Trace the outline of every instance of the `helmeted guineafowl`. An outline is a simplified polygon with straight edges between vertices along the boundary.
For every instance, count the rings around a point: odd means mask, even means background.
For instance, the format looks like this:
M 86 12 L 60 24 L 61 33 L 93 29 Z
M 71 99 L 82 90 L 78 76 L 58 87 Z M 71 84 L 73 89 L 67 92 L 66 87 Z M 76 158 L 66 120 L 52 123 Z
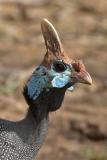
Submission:
M 31 160 L 35 158 L 39 150 L 42 145 L 47 134 L 48 126 L 49 112 L 58 110 L 62 103 L 66 89 L 73 90 L 74 84 L 79 82 L 82 83 L 91 84 L 92 82 L 91 78 L 89 74 L 86 70 L 85 67 L 81 61 L 69 59 L 65 53 L 58 35 L 55 29 L 50 22 L 45 18 L 41 23 L 41 27 L 46 47 L 46 53 L 42 62 L 34 71 L 24 87 L 23 94 L 29 106 L 27 113 L 24 119 L 16 122 L 14 122 L 0 119 L 0 160 Z

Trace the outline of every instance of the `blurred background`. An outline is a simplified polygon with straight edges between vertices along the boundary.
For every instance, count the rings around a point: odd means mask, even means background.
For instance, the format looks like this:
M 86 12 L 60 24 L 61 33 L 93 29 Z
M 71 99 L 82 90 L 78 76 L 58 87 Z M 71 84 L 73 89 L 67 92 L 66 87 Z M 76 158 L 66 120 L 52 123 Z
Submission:
M 43 147 L 40 151 L 37 159 L 42 160 L 82 160 L 107 160 L 107 0 L 34 0 L 0 0 L 0 117 L 12 120 L 18 120 L 24 117 L 27 107 L 22 94 L 23 86 L 33 68 L 40 63 L 45 53 L 45 47 L 41 32 L 40 23 L 43 18 L 48 18 L 53 23 L 59 34 L 65 49 L 69 56 L 75 58 L 82 59 L 93 79 L 93 86 L 78 85 L 73 93 L 67 92 L 65 98 L 62 108 L 58 111 L 54 113 L 51 113 L 50 120 L 50 125 L 48 135 Z

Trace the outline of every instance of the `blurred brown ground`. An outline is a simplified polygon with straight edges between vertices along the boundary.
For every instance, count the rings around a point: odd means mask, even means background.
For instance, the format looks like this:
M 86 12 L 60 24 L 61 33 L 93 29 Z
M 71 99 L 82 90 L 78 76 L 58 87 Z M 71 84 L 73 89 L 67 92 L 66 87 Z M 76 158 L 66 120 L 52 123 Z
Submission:
M 69 56 L 75 58 L 82 59 L 93 79 L 93 85 L 91 86 L 78 85 L 73 93 L 67 93 L 62 108 L 58 111 L 50 115 L 50 125 L 48 135 L 44 145 L 38 155 L 39 160 L 86 160 L 107 160 L 107 0 L 53 0 L 55 1 L 47 0 L 36 0 L 32 1 L 28 0 L 17 1 L 17 3 L 9 3 L 9 0 L 0 1 L 0 117 L 13 120 L 17 120 L 23 118 L 25 111 L 26 113 L 27 106 L 24 100 L 21 92 L 25 81 L 34 67 L 40 63 L 45 53 L 45 48 L 41 34 L 40 23 L 44 17 L 49 19 L 54 25 L 58 31 L 65 49 Z

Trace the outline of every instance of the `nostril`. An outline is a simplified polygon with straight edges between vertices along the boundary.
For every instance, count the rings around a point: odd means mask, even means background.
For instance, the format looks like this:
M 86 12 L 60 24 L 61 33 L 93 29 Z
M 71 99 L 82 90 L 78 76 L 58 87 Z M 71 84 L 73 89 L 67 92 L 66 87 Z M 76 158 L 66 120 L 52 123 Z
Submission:
M 76 67 L 75 70 L 76 72 L 80 72 L 80 71 L 79 67 Z
M 76 64 L 73 64 L 74 69 L 76 72 L 80 72 L 80 67 L 79 63 L 74 63 Z

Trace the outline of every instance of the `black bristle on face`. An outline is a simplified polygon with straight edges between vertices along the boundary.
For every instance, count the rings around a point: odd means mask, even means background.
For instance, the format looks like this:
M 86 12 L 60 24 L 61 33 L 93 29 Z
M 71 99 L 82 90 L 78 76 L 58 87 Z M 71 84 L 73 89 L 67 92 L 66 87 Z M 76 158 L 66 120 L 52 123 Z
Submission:
M 23 90 L 23 94 L 25 99 L 29 106 L 32 102 L 32 99 L 30 98 L 28 94 L 28 89 L 26 85 Z

